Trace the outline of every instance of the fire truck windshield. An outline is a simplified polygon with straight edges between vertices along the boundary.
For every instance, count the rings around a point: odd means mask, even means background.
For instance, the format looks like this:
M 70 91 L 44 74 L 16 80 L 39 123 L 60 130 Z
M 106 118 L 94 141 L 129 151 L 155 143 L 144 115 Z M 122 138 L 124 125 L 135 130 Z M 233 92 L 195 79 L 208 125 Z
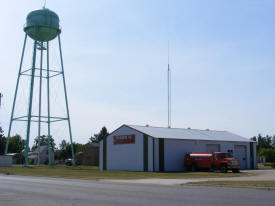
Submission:
M 219 158 L 223 158 L 221 159 L 228 158 L 232 158 L 232 154 L 230 153 L 222 153 L 217 155 L 218 157 Z

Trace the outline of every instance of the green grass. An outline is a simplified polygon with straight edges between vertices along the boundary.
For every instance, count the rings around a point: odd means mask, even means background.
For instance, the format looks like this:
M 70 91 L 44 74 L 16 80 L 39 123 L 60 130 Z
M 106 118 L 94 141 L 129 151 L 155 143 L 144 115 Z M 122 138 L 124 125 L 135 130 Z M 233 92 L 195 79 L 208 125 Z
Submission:
M 275 190 L 275 181 L 204 181 L 200 182 L 191 182 L 186 184 L 199 185 L 207 185 L 224 186 L 233 186 L 250 187 L 259 187 L 270 188 L 274 188 Z
M 17 175 L 43 176 L 54 177 L 72 178 L 83 179 L 133 179 L 156 178 L 170 179 L 183 178 L 206 178 L 229 177 L 235 177 L 253 175 L 252 173 L 243 172 L 239 173 L 229 173 L 207 172 L 171 172 L 167 173 L 163 172 L 138 172 L 116 171 L 102 171 L 98 170 L 98 167 L 84 166 L 78 166 L 74 167 L 70 166 L 46 166 L 44 165 L 39 167 L 37 166 L 32 166 L 24 167 L 20 165 L 9 167 L 0 167 L 0 173 L 4 174 Z
M 267 169 L 265 170 L 275 169 L 272 167 L 272 163 L 258 163 L 258 169 L 262 169 L 264 170 Z

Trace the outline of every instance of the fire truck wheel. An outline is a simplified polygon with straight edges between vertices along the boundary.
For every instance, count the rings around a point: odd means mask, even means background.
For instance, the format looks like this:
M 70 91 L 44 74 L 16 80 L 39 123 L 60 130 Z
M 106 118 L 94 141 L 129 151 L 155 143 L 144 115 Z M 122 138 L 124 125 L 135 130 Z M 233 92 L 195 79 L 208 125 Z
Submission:
M 222 171 L 220 172 L 226 173 L 227 172 L 227 168 L 226 165 L 222 165 L 220 169 Z
M 232 172 L 235 173 L 239 173 L 241 171 L 238 169 L 233 169 Z
M 191 171 L 192 169 L 192 173 L 193 172 L 197 171 L 197 167 L 196 164 L 192 164 Z
M 184 171 L 190 171 L 191 170 L 190 166 L 184 166 Z

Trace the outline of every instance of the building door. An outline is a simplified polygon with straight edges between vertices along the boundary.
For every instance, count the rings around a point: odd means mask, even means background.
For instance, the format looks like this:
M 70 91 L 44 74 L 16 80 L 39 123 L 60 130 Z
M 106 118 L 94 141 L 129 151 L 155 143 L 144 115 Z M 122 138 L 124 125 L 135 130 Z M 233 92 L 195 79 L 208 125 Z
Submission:
M 245 169 L 247 168 L 247 164 L 245 163 L 247 163 L 246 150 L 246 146 L 244 145 L 235 145 L 234 148 L 234 157 L 240 161 L 240 167 L 241 169 Z
M 206 147 L 206 152 L 220 152 L 220 145 L 218 144 L 207 144 Z

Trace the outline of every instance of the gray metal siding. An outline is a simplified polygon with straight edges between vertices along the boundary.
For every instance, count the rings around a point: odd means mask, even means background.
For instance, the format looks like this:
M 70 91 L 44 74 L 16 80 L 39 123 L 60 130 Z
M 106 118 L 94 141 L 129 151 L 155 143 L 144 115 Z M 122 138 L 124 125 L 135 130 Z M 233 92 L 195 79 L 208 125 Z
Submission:
M 165 170 L 168 171 L 183 171 L 184 167 L 184 157 L 186 153 L 191 152 L 206 152 L 206 145 L 209 144 L 213 143 L 212 141 L 184 140 L 174 140 L 166 139 L 165 142 Z M 221 141 L 223 142 L 215 142 L 220 145 L 220 151 L 222 152 L 226 152 L 229 150 L 233 150 L 233 155 L 234 153 L 234 146 L 237 145 L 242 145 L 248 147 L 249 143 L 231 142 L 225 142 Z M 246 159 L 246 164 L 249 169 L 250 167 L 250 159 L 248 155 Z M 248 151 L 249 153 L 249 149 L 247 149 Z
M 8 156 L 0 155 L 0 167 L 7 167 L 12 166 L 12 156 Z
M 165 147 L 165 140 L 164 138 L 160 138 L 159 141 L 159 155 L 158 153 L 159 159 L 159 171 L 161 172 L 165 171 L 165 150 L 166 152 Z
M 152 137 L 148 137 L 148 171 L 152 172 L 153 170 L 153 139 Z
M 220 144 L 206 144 L 206 152 L 220 152 Z
M 102 170 L 103 170 L 103 141 L 100 141 L 99 146 L 99 169 Z
M 256 142 L 253 143 L 253 149 L 254 147 L 253 152 L 253 156 L 254 164 L 254 168 L 252 169 L 257 169 L 258 168 L 257 163 L 257 151 Z
M 155 146 L 154 149 L 155 149 L 154 154 L 155 162 L 154 160 L 154 165 L 155 171 L 159 171 L 159 139 L 156 138 L 154 141 Z
M 250 151 L 248 155 L 247 153 L 247 149 L 248 151 L 250 147 L 250 144 L 249 147 L 246 145 L 234 145 L 234 151 L 233 153 L 235 158 L 237 158 L 240 162 L 240 168 L 242 169 L 246 169 L 247 167 L 248 162 L 246 161 L 251 158 L 247 158 L 250 157 Z
M 107 137 L 107 146 L 108 150 L 107 155 L 107 169 L 110 170 L 116 170 L 137 171 L 143 171 L 143 134 L 137 131 L 125 126 L 124 126 L 117 130 Z M 113 136 L 120 135 L 127 135 L 129 134 L 134 134 L 135 136 L 135 144 L 122 144 L 114 145 L 113 142 Z

